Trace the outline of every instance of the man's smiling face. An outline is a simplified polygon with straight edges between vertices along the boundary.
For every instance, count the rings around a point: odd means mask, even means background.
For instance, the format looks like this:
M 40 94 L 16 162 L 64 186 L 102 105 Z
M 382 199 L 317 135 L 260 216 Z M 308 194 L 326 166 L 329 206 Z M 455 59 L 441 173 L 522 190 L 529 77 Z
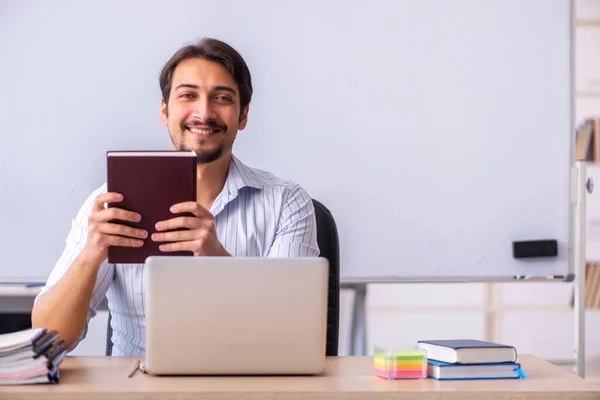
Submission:
M 222 156 L 231 153 L 238 130 L 242 130 L 246 127 L 248 112 L 248 106 L 240 113 L 240 102 L 239 89 L 235 81 L 227 69 L 218 63 L 200 58 L 191 58 L 181 62 L 174 71 L 168 105 L 163 98 L 161 106 L 161 121 L 168 129 L 174 148 L 178 150 L 192 150 L 198 155 L 198 163 L 207 163 L 217 160 Z

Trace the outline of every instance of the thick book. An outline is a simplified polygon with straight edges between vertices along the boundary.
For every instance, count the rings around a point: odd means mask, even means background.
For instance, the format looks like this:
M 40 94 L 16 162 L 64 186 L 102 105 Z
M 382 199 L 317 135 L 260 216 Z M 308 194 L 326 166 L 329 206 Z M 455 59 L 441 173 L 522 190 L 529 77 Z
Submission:
M 166 253 L 159 250 L 160 243 L 152 241 L 151 235 L 156 232 L 155 226 L 157 222 L 189 214 L 174 214 L 170 212 L 170 207 L 179 202 L 196 201 L 196 154 L 192 151 L 108 151 L 107 156 L 107 191 L 123 194 L 123 201 L 116 203 L 109 203 L 107 207 L 115 207 L 139 213 L 142 217 L 141 221 L 137 223 L 117 220 L 113 222 L 146 230 L 148 234 L 142 247 L 110 246 L 108 250 L 108 262 L 121 264 L 144 263 L 147 257 L 157 255 L 193 255 L 187 251 L 172 252 Z
M 469 339 L 461 340 L 425 340 L 417 342 L 419 347 L 426 350 L 428 359 L 449 363 L 469 364 L 494 363 L 515 362 L 517 358 L 517 352 L 515 348 L 511 346 L 484 341 Z
M 489 379 L 511 379 L 524 378 L 525 374 L 519 363 L 497 363 L 475 364 L 457 364 L 445 363 L 434 360 L 428 360 L 428 364 L 427 368 L 429 377 L 438 380 L 454 380 Z

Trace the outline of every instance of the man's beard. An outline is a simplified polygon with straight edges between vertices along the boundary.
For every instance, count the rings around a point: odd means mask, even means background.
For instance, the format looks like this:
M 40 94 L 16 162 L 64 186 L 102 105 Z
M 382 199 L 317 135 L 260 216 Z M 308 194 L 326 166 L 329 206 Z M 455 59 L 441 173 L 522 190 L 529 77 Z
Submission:
M 204 164 L 213 162 L 220 158 L 224 151 L 224 143 L 220 143 L 216 149 L 209 151 L 201 151 L 193 150 L 197 157 L 197 164 Z M 192 149 L 186 147 L 183 135 L 186 129 L 188 130 L 195 125 L 193 121 L 184 121 L 180 126 L 182 134 L 181 136 L 181 140 L 176 142 L 171 134 L 172 141 L 177 150 L 188 151 Z M 210 120 L 204 123 L 212 128 L 220 130 L 219 134 L 226 136 L 227 128 L 226 124 L 220 124 L 213 120 Z M 203 138 L 198 142 L 202 145 Z
M 197 164 L 203 164 L 210 163 L 217 160 L 222 156 L 224 148 L 224 144 L 222 143 L 215 149 L 210 151 L 206 150 L 200 151 L 189 148 L 185 145 L 184 140 L 177 141 L 173 140 L 172 141 L 176 149 L 180 151 L 195 151 L 197 159 Z
M 223 145 L 222 143 L 219 147 L 211 151 L 203 151 L 201 152 L 195 151 L 197 158 L 197 164 L 203 164 L 210 163 L 217 160 L 218 159 L 222 156 L 223 152 Z

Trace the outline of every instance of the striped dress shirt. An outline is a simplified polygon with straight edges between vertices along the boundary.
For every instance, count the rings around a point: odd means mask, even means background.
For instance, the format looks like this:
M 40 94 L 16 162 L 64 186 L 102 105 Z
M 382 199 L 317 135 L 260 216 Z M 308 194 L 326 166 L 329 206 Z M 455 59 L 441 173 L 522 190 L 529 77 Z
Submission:
M 319 255 L 314 208 L 311 199 L 305 190 L 293 182 L 280 179 L 270 173 L 248 167 L 233 155 L 224 187 L 213 203 L 210 212 L 214 215 L 218 238 L 230 255 L 242 257 L 313 257 Z M 145 347 L 144 264 L 109 264 L 106 259 L 99 267 L 97 278 L 89 307 L 85 328 L 75 343 L 71 347 L 71 351 L 86 336 L 89 322 L 96 314 L 98 306 L 106 295 L 112 319 L 112 329 L 113 355 L 134 356 L 144 356 Z M 59 281 L 86 245 L 88 219 L 96 197 L 107 190 L 105 183 L 88 197 L 72 222 L 66 241 L 66 246 L 36 301 L 49 289 Z

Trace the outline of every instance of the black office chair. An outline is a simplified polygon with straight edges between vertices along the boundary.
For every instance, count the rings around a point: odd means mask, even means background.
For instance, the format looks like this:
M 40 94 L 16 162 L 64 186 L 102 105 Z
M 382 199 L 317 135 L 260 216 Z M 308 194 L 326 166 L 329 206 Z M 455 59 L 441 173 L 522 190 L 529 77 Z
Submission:
M 317 225 L 317 240 L 320 251 L 320 255 L 328 260 L 329 264 L 328 299 L 327 330 L 327 335 L 326 356 L 338 356 L 339 322 L 339 306 L 340 284 L 340 270 L 339 241 L 337 227 L 332 214 L 323 204 L 318 201 L 313 199 Z
M 340 289 L 339 244 L 338 233 L 336 224 L 332 214 L 323 204 L 318 201 L 313 199 L 317 224 L 317 240 L 320 250 L 320 255 L 328 259 L 329 265 L 328 300 L 327 329 L 326 356 L 338 356 L 339 330 L 339 297 Z M 110 312 L 107 327 L 106 355 L 112 355 L 112 336 L 111 319 Z

